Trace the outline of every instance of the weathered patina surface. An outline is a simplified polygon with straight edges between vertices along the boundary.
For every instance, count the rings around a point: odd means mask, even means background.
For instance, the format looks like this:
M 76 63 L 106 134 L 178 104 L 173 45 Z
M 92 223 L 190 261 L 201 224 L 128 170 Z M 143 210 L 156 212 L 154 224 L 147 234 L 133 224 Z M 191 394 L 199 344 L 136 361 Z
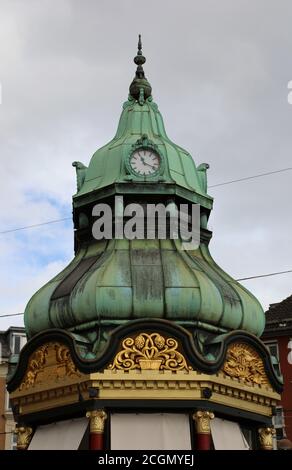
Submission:
M 264 328 L 264 312 L 256 298 L 221 269 L 211 257 L 208 246 L 212 235 L 207 226 L 213 200 L 207 193 L 207 164 L 196 165 L 191 155 L 185 150 L 171 141 L 166 134 L 162 117 L 152 98 L 151 87 L 144 74 L 143 65 L 145 61 L 139 40 L 138 54 L 135 59 L 137 66 L 136 76 L 130 87 L 130 95 L 123 108 L 115 137 L 93 155 L 88 167 L 79 162 L 73 162 L 77 172 L 77 192 L 73 198 L 73 211 L 76 255 L 68 267 L 39 290 L 28 303 L 25 313 L 25 325 L 29 337 L 49 328 L 63 328 L 83 336 L 91 345 L 91 354 L 99 353 L 108 334 L 117 324 L 124 324 L 134 319 L 144 319 L 158 318 L 170 320 L 188 328 L 193 332 L 199 330 L 220 334 L 239 328 L 259 336 Z M 98 202 L 106 202 L 113 206 L 115 194 L 123 196 L 126 202 L 155 203 L 199 203 L 201 207 L 201 243 L 197 250 L 183 251 L 180 240 L 122 240 L 96 241 L 92 235 L 92 207 Z M 144 141 L 156 148 L 161 157 L 163 171 L 150 178 L 132 174 L 127 163 L 131 150 Z

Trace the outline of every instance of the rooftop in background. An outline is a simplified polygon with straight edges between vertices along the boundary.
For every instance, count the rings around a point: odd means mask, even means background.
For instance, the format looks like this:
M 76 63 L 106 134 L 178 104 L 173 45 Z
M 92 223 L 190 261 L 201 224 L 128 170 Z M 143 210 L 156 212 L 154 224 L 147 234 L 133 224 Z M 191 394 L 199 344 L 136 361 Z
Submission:
M 0 334 L 1 336 L 4 335 L 4 336 L 9 334 L 11 332 L 24 332 L 25 330 L 25 328 L 24 327 L 14 326 L 10 326 L 8 329 L 4 330 L 0 330 Z
M 283 334 L 287 334 L 288 330 L 292 330 L 292 295 L 278 303 L 271 304 L 268 311 L 266 313 L 266 321 L 265 336 L 268 331 L 273 330 L 273 331 L 277 330 L 277 332 L 283 331 Z
M 10 326 L 7 330 L 3 331 L 0 330 L 0 348 L 1 346 L 0 355 L 0 364 L 5 358 L 5 360 L 9 358 L 11 354 L 19 354 L 20 350 L 24 345 L 26 341 L 25 327 L 14 326 Z

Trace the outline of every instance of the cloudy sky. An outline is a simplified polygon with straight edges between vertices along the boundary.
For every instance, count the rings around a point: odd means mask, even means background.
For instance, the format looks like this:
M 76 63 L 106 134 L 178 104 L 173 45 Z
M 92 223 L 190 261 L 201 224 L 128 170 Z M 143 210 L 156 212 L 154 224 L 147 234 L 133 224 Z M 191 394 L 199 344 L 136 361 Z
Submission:
M 291 31 L 292 3 L 288 0 L 256 0 L 252 2 L 236 0 L 150 0 L 146 2 L 103 0 L 0 0 L 0 80 L 2 91 L 2 102 L 0 106 L 1 210 L 0 232 L 7 230 L 71 216 L 71 197 L 75 190 L 75 172 L 71 165 L 75 159 L 87 164 L 94 151 L 113 137 L 135 68 L 132 60 L 136 52 L 137 34 L 142 33 L 147 77 L 152 85 L 154 98 L 163 114 L 167 132 L 171 139 L 191 152 L 196 163 L 206 162 L 210 164 L 209 185 L 292 166 L 292 106 L 287 102 L 288 83 L 292 78 L 292 36 Z M 292 223 L 291 218 L 292 170 L 265 177 L 214 188 L 209 191 L 215 200 L 210 226 L 214 233 L 210 248 L 215 259 L 225 270 L 236 278 L 292 269 L 291 242 Z M 0 315 L 22 312 L 31 295 L 66 265 L 73 255 L 73 237 L 71 220 L 0 235 Z M 292 294 L 292 273 L 284 275 L 243 282 L 259 299 L 265 307 Z M 21 317 L 0 318 L 0 329 L 23 323 Z

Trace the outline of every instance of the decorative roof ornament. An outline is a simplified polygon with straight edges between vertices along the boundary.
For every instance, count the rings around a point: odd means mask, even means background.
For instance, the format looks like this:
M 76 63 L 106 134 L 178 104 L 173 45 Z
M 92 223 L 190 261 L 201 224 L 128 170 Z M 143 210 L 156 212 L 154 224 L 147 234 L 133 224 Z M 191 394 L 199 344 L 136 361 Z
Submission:
M 146 61 L 146 59 L 142 53 L 142 45 L 141 36 L 139 33 L 138 47 L 138 51 L 136 57 L 134 58 L 134 62 L 137 66 L 136 73 L 135 77 L 132 82 L 129 89 L 130 94 L 130 98 L 131 98 L 139 102 L 140 106 L 144 104 L 145 100 L 151 96 L 152 89 L 150 84 L 146 78 L 144 72 L 143 65 Z
M 144 332 L 138 334 L 135 338 L 129 337 L 123 340 L 122 347 L 115 357 L 113 363 L 109 365 L 108 369 L 115 370 L 119 369 L 124 370 L 131 370 L 135 369 L 146 370 L 169 370 L 173 371 L 184 370 L 188 372 L 193 368 L 188 365 L 184 356 L 179 350 L 179 345 L 176 339 L 169 337 L 163 337 L 160 333 L 156 332 L 149 334 Z

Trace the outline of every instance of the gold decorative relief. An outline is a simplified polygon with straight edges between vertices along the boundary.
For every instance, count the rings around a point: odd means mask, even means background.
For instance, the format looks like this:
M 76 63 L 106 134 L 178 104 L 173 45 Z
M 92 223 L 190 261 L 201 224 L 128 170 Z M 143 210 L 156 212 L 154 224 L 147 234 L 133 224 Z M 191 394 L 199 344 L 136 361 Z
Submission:
M 26 450 L 30 443 L 32 437 L 33 429 L 30 427 L 21 426 L 23 427 L 17 427 L 14 432 L 17 436 L 17 450 Z
M 122 344 L 122 348 L 116 355 L 112 364 L 109 365 L 108 369 L 116 369 L 131 370 L 135 369 L 148 370 L 173 370 L 171 371 L 185 370 L 189 371 L 193 367 L 188 366 L 185 358 L 178 350 L 178 342 L 173 338 L 165 338 L 159 333 L 154 333 L 150 334 L 146 333 L 139 333 L 135 338 L 129 337 L 123 340 Z
M 273 437 L 276 433 L 275 429 L 271 427 L 267 427 L 265 428 L 259 428 L 258 433 L 259 431 L 259 436 L 261 448 L 265 450 L 272 450 L 273 448 Z
M 70 352 L 67 346 L 62 345 L 64 344 L 50 342 L 41 346 L 30 356 L 26 373 L 24 378 L 20 386 L 20 390 L 27 389 L 43 382 L 54 382 L 61 378 L 75 376 L 80 377 L 81 375 L 72 360 Z
M 248 384 L 268 384 L 269 382 L 264 367 L 263 361 L 254 349 L 244 344 L 232 344 L 228 349 L 225 363 L 223 367 L 223 372 L 231 377 L 235 377 Z
M 214 413 L 209 411 L 198 411 L 193 414 L 193 420 L 195 421 L 196 425 L 196 430 L 198 434 L 210 434 L 211 431 L 210 426 L 210 420 L 214 419 Z
M 90 419 L 90 433 L 93 434 L 103 434 L 104 430 L 105 422 L 107 418 L 107 414 L 104 410 L 100 409 L 101 410 L 96 410 L 90 411 L 86 413 L 86 417 Z
M 20 391 L 24 388 L 28 388 L 34 385 L 38 375 L 43 371 L 45 366 L 49 348 L 50 344 L 45 344 L 38 348 L 32 355 L 29 360 L 29 364 L 26 372 L 24 380 L 20 387 Z
M 69 350 L 66 346 L 59 344 L 55 344 L 56 358 L 58 364 L 57 367 L 57 373 L 58 377 L 66 376 L 70 377 L 71 376 L 81 376 L 81 375 L 77 369 L 71 357 L 70 351 Z

